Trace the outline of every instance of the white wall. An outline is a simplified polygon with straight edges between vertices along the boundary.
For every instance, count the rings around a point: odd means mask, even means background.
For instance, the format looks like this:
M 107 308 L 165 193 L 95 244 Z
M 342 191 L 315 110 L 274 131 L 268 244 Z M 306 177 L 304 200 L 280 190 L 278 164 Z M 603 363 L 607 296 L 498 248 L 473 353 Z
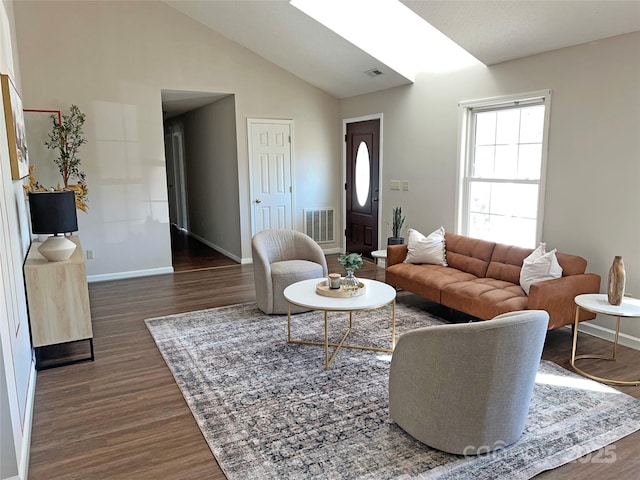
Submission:
M 25 108 L 67 109 L 73 102 L 87 115 L 86 134 L 88 142 L 81 151 L 89 189 L 89 214 L 79 214 L 79 230 L 84 248 L 93 250 L 96 258 L 86 263 L 90 278 L 112 278 L 117 274 L 167 271 L 171 264 L 160 91 L 164 89 L 212 92 L 235 94 L 238 155 L 238 186 L 242 258 L 250 258 L 250 216 L 246 123 L 248 117 L 292 118 L 296 121 L 295 182 L 304 185 L 313 178 L 312 188 L 300 190 L 296 202 L 297 228 L 301 228 L 302 209 L 323 205 L 339 205 L 339 183 L 328 180 L 339 178 L 338 100 L 324 93 L 201 25 L 161 2 L 80 2 L 37 1 L 15 3 L 18 44 L 23 73 L 23 97 Z
M 504 63 L 488 68 L 479 64 L 462 71 L 436 75 L 421 74 L 413 85 L 343 100 L 340 114 L 345 118 L 379 112 L 384 112 L 384 166 L 381 195 L 384 217 L 389 219 L 392 206 L 401 205 L 406 213 L 409 226 L 428 233 L 441 225 L 453 232 L 455 215 L 456 168 L 458 154 L 458 101 L 467 100 L 545 89 L 552 89 L 550 132 L 543 238 L 551 248 L 583 256 L 588 260 L 588 270 L 602 275 L 604 293 L 608 271 L 615 255 L 623 255 L 627 274 L 627 292 L 640 298 L 640 108 L 640 33 L 634 33 Z M 623 321 L 624 343 L 640 348 L 640 322 Z M 410 179 L 410 191 L 389 191 L 389 179 Z M 613 319 L 600 317 L 596 323 L 609 328 L 614 327 Z
M 12 180 L 11 176 L 4 110 L 0 108 L 0 354 L 2 358 L 0 362 L 0 400 L 3 404 L 0 408 L 0 458 L 3 464 L 0 473 L 3 479 L 8 477 L 26 479 L 27 475 L 31 422 L 34 396 L 35 374 L 29 331 L 22 266 L 29 244 L 29 231 L 26 204 L 21 182 Z M 2 1 L 0 5 L 0 72 L 10 75 L 21 94 L 19 63 L 16 58 L 12 4 Z

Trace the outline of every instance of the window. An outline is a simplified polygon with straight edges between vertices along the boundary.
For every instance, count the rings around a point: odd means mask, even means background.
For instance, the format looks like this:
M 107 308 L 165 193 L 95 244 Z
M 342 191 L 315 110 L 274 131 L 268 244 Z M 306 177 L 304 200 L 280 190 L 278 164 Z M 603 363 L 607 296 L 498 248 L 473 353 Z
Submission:
M 370 189 L 370 157 L 368 148 L 366 143 L 363 140 L 359 145 L 356 156 L 355 165 L 355 188 L 357 201 L 360 207 L 364 206 L 368 198 Z
M 551 91 L 546 91 L 501 98 L 460 103 L 462 135 L 460 170 L 458 189 L 458 231 L 464 235 L 507 244 L 533 248 L 540 241 L 542 222 L 550 95 Z

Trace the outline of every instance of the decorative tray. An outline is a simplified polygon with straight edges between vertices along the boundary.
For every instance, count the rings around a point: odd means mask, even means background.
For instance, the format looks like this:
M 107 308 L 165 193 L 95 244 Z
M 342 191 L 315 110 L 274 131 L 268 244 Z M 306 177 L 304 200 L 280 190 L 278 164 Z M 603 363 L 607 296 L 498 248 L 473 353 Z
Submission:
M 366 289 L 365 284 L 359 281 L 359 287 L 355 290 L 345 290 L 343 285 L 338 289 L 331 289 L 327 284 L 326 280 L 324 280 L 316 285 L 316 293 L 324 296 L 338 298 L 345 298 L 359 296 L 364 294 Z

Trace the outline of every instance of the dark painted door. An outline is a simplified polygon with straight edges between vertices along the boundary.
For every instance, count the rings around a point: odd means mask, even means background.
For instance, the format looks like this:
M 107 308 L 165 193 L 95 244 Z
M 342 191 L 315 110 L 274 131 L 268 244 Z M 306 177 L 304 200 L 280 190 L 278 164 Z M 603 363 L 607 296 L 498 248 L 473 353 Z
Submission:
M 379 119 L 347 123 L 346 144 L 346 215 L 346 252 L 351 253 L 361 253 L 365 256 L 371 258 L 371 252 L 378 249 L 377 243 L 378 239 L 379 177 L 379 163 L 380 123 Z

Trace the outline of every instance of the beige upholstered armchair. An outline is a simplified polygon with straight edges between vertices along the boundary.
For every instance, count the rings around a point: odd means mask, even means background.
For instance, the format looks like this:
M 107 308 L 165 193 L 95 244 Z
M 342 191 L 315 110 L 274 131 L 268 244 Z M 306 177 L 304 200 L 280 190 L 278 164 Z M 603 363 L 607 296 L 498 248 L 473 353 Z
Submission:
M 257 306 L 264 312 L 268 314 L 287 314 L 288 304 L 282 293 L 286 287 L 296 282 L 308 279 L 326 277 L 328 272 L 325 255 L 321 248 L 315 241 L 305 234 L 291 230 L 276 229 L 260 231 L 252 238 L 252 246 L 253 264 Z M 291 305 L 291 313 L 297 313 L 308 310 L 303 308 Z
M 433 448 L 455 454 L 473 455 L 492 451 L 514 443 L 523 433 L 542 352 L 549 319 L 547 311 L 529 310 L 503 314 L 491 320 L 474 323 L 441 325 L 413 330 L 401 336 L 393 353 L 389 381 L 389 410 L 391 418 L 410 435 Z

